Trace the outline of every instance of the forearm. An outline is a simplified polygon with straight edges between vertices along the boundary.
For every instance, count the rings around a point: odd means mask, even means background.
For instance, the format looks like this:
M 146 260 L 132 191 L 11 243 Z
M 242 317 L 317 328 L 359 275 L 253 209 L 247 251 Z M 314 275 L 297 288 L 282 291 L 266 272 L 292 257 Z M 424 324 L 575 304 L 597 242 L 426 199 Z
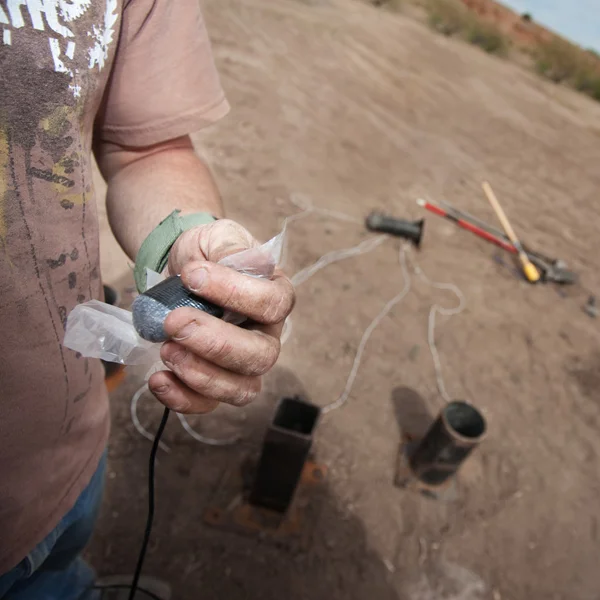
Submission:
M 284 322 L 294 305 L 294 290 L 290 281 L 279 271 L 275 271 L 271 279 L 251 277 L 218 263 L 225 257 L 255 247 L 259 244 L 246 229 L 233 221 L 223 220 L 183 231 L 169 251 L 169 272 L 179 274 L 184 286 L 205 300 L 248 319 L 243 328 L 188 306 L 171 311 L 164 322 L 163 331 L 170 340 L 161 346 L 161 358 L 169 370 L 155 372 L 148 382 L 149 388 L 165 406 L 183 413 L 206 413 L 223 401 L 241 407 L 258 395 L 261 385 L 261 376 L 274 365 L 280 350 L 280 337 Z M 208 170 L 194 154 L 188 137 L 145 149 L 129 149 L 103 143 L 95 148 L 99 166 L 108 183 L 108 214 L 112 229 L 123 248 L 134 259 L 145 237 L 175 208 L 187 213 L 206 211 L 221 217 L 222 207 L 216 187 Z
M 219 194 L 209 169 L 197 156 L 188 138 L 182 138 L 144 150 L 126 149 L 112 145 L 102 145 L 96 152 L 100 167 L 108 183 L 107 198 L 107 210 L 110 226 L 117 240 L 130 258 L 134 259 L 145 237 L 167 216 L 175 209 L 181 210 L 183 214 L 206 212 L 218 217 L 224 214 Z

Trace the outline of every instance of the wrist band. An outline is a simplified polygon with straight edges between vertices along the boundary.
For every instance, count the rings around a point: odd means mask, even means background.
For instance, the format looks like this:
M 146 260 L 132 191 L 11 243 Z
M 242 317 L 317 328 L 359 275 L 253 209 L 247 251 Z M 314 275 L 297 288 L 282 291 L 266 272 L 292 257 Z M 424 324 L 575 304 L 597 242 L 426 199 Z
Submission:
M 184 216 L 180 216 L 180 210 L 175 210 L 165 219 L 146 237 L 137 254 L 134 269 L 134 277 L 138 293 L 146 292 L 147 282 L 146 267 L 159 273 L 163 271 L 167 264 L 170 250 L 179 236 L 185 231 L 197 226 L 211 223 L 217 220 L 211 214 L 202 212 Z

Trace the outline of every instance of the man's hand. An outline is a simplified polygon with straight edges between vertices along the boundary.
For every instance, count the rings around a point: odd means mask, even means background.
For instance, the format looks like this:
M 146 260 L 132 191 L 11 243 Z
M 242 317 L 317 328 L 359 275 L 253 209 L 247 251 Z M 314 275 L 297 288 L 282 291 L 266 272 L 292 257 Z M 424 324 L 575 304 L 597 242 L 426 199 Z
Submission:
M 149 381 L 150 390 L 166 406 L 180 413 L 205 413 L 214 410 L 221 401 L 239 406 L 249 404 L 261 390 L 261 377 L 275 364 L 280 352 L 280 336 L 284 321 L 293 308 L 295 296 L 291 282 L 277 268 L 271 280 L 251 277 L 216 263 L 226 256 L 260 245 L 242 226 L 228 220 L 221 220 L 208 225 L 200 226 L 183 233 L 172 248 L 169 259 L 169 273 L 180 274 L 186 287 L 203 298 L 223 308 L 246 316 L 250 321 L 242 326 L 230 324 L 193 308 L 180 308 L 169 314 L 163 327 L 172 340 L 163 344 L 160 356 L 171 371 L 161 371 L 152 375 Z
M 260 392 L 260 376 L 270 369 L 277 359 L 280 349 L 279 338 L 283 324 L 294 303 L 294 292 L 290 281 L 277 269 L 272 280 L 254 278 L 217 264 L 223 257 L 259 245 L 244 228 L 230 221 L 222 220 L 190 230 L 181 235 L 170 252 L 169 270 L 171 274 L 180 274 L 185 285 L 200 296 L 226 309 L 247 316 L 250 324 L 239 327 L 222 321 L 197 310 L 184 308 L 173 311 L 165 321 L 164 328 L 173 340 L 164 344 L 160 354 L 171 371 L 156 372 L 149 380 L 149 387 L 163 404 L 181 413 L 201 413 L 211 411 L 221 402 L 244 406 Z M 156 225 L 175 209 L 188 213 L 202 211 L 218 216 L 222 215 L 222 206 L 215 183 L 207 167 L 196 155 L 190 137 L 184 136 L 146 147 L 130 147 L 96 140 L 95 152 L 101 171 L 108 183 L 107 210 L 112 230 L 124 250 L 134 260 L 143 241 Z

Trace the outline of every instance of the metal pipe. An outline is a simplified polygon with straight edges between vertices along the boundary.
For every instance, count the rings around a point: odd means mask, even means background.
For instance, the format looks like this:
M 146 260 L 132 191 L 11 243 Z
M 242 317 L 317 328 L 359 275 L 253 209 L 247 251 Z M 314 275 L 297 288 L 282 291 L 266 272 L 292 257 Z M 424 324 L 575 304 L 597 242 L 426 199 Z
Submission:
M 293 398 L 283 398 L 279 403 L 272 422 L 268 427 L 255 477 L 249 497 L 250 504 L 267 508 L 284 514 L 291 504 L 312 444 L 313 435 L 320 413 L 320 408 L 297 397 Z
M 486 432 L 486 423 L 482 414 L 473 406 L 461 401 L 454 401 L 447 404 L 421 440 L 409 458 L 410 467 L 416 477 L 422 482 L 433 486 L 442 484 L 455 474 L 461 465 L 475 447 L 479 445 Z

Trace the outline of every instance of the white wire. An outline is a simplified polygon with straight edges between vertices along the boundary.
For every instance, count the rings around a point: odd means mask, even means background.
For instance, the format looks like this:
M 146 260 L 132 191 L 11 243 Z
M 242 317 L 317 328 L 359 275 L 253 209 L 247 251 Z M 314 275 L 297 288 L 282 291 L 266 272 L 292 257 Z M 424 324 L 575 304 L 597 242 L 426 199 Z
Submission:
M 200 434 L 193 429 L 183 414 L 176 413 L 180 422 L 187 433 L 196 440 L 207 445 L 218 446 L 222 446 L 231 445 L 240 440 L 239 436 L 223 439 L 216 439 L 207 437 Z M 131 402 L 130 409 L 132 421 L 137 431 L 144 437 L 150 441 L 154 441 L 154 436 L 143 427 L 137 415 L 137 407 L 139 400 L 144 393 L 150 391 L 146 382 L 133 396 Z M 169 454 L 170 448 L 160 440 L 159 447 Z
M 284 232 L 284 247 L 279 266 L 283 269 L 287 263 L 288 251 L 288 244 L 286 232 L 289 224 L 293 222 L 307 217 L 312 214 L 319 214 L 362 225 L 362 221 L 356 218 L 334 210 L 329 209 L 315 208 L 310 199 L 300 195 L 292 195 L 290 198 L 291 202 L 298 208 L 301 209 L 301 212 L 288 216 L 284 221 L 282 228 Z
M 283 327 L 280 339 L 281 346 L 285 345 L 289 338 L 291 334 L 293 326 L 292 324 L 292 320 L 291 316 L 288 316 L 285 321 Z
M 332 251 L 324 255 L 313 264 L 303 269 L 294 275 L 291 279 L 292 284 L 296 287 L 302 284 L 320 270 L 333 263 L 369 252 L 373 250 L 388 238 L 384 235 L 366 240 L 354 247 Z
M 137 405 L 140 398 L 145 392 L 149 391 L 148 385 L 146 383 L 133 395 L 130 406 L 130 409 L 132 421 L 137 431 L 143 436 L 150 441 L 154 441 L 155 437 L 145 429 L 139 420 L 137 414 Z M 170 448 L 160 440 L 159 443 L 159 447 L 163 450 L 168 453 L 170 452 Z
M 366 241 L 352 248 L 333 251 L 321 257 L 317 262 L 295 274 L 291 279 L 292 284 L 296 287 L 304 282 L 318 271 L 332 263 L 348 258 L 369 252 L 384 242 L 387 236 L 381 236 Z M 285 232 L 290 223 L 316 213 L 351 222 L 361 224 L 360 220 L 340 212 L 328 209 L 314 208 L 310 199 L 303 196 L 292 195 L 290 199 L 295 206 L 301 209 L 301 211 L 284 219 L 283 229 Z M 284 324 L 280 340 L 281 346 L 285 345 L 291 335 L 293 327 L 291 316 L 288 316 Z M 279 266 L 284 267 L 287 261 L 288 249 L 287 234 L 284 238 L 284 252 Z
M 462 292 L 455 284 L 434 282 L 427 277 L 419 266 L 413 260 L 413 268 L 417 276 L 428 285 L 436 289 L 452 291 L 457 297 L 459 301 L 457 306 L 453 308 L 445 308 L 435 304 L 431 306 L 428 319 L 428 344 L 432 356 L 438 389 L 443 399 L 447 402 L 451 402 L 452 399 L 447 392 L 444 381 L 440 357 L 435 342 L 435 328 L 436 314 L 447 316 L 452 316 L 460 313 L 464 310 L 466 302 Z
M 341 212 L 330 209 L 314 207 L 314 206 L 310 198 L 300 194 L 292 194 L 289 199 L 297 208 L 301 209 L 302 212 L 287 218 L 286 221 L 292 221 L 299 216 L 306 212 L 314 212 L 342 220 L 359 224 L 359 225 L 364 222 L 360 219 Z
M 345 388 L 337 400 L 322 408 L 322 412 L 325 414 L 342 406 L 348 399 L 358 371 L 366 345 L 372 333 L 387 315 L 406 295 L 409 292 L 411 285 L 410 275 L 407 268 L 406 262 L 405 245 L 400 246 L 399 259 L 402 270 L 405 283 L 403 290 L 389 301 L 372 321 L 363 334 L 354 361 L 350 374 L 346 382 Z
M 176 413 L 178 418 L 184 429 L 191 437 L 200 442 L 207 445 L 218 446 L 224 446 L 231 445 L 239 441 L 240 437 L 238 436 L 233 436 L 229 438 L 221 439 L 210 438 L 202 435 L 197 432 L 192 428 L 184 415 L 180 413 Z
M 428 318 L 428 345 L 432 357 L 438 390 L 442 398 L 447 402 L 451 400 L 444 383 L 441 361 L 435 342 L 435 333 L 436 315 L 452 316 L 464 311 L 465 299 L 461 290 L 455 284 L 434 282 L 427 277 L 414 259 L 410 259 L 415 273 L 424 282 L 435 289 L 452 291 L 460 301 L 455 308 L 445 308 L 435 304 L 431 306 Z M 322 409 L 324 414 L 344 405 L 348 399 L 359 369 L 365 347 L 371 335 L 385 317 L 410 291 L 411 281 L 406 261 L 406 252 L 410 247 L 403 244 L 400 249 L 399 260 L 405 282 L 403 290 L 388 302 L 363 333 L 352 368 L 343 391 L 339 398 Z M 323 256 L 313 264 L 296 273 L 291 279 L 295 287 L 303 283 L 324 267 L 336 262 L 371 251 L 385 241 L 386 236 L 380 236 L 348 249 L 336 250 Z M 314 213 L 318 213 L 351 222 L 361 222 L 348 215 L 327 209 L 315 209 L 310 200 L 304 197 L 299 198 L 293 196 L 290 201 L 303 211 L 287 218 L 284 223 L 284 227 L 294 221 Z M 282 346 L 290 338 L 292 330 L 292 320 L 287 318 L 281 338 Z

